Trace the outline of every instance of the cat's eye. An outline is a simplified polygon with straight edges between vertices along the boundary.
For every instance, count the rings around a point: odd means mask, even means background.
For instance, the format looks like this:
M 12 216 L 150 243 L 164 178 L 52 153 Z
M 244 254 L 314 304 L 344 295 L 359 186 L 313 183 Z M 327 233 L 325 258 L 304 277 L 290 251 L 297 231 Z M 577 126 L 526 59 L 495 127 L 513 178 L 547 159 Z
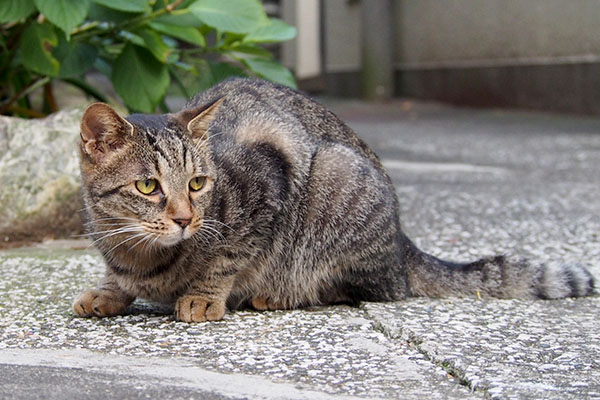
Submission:
M 191 180 L 190 179 L 189 186 L 190 190 L 194 191 L 198 191 L 202 189 L 204 186 L 206 182 L 206 177 L 196 177 Z
M 154 179 L 146 179 L 144 180 L 138 180 L 135 184 L 137 189 L 143 194 L 148 195 L 153 193 L 156 189 L 158 185 L 157 181 Z

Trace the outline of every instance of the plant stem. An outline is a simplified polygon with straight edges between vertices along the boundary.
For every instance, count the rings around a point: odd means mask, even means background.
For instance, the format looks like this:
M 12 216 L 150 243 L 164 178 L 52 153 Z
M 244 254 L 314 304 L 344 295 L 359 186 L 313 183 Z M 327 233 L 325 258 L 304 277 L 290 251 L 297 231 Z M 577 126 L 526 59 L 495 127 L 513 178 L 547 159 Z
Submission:
M 11 35 L 6 42 L 6 47 L 8 52 L 8 56 L 3 62 L 4 65 L 0 69 L 0 75 L 10 67 L 11 63 L 17 52 L 18 48 L 19 41 L 22 34 L 31 22 L 31 17 L 24 23 L 19 25 Z
M 93 22 L 87 23 L 80 26 L 75 29 L 71 34 L 71 36 L 73 36 L 90 30 L 95 28 L 100 24 L 97 20 Z
M 181 80 L 179 76 L 170 68 L 169 67 L 169 72 L 171 77 L 186 99 L 188 99 L 191 97 L 185 85 Z
M 165 10 L 166 8 L 168 12 L 171 12 L 182 3 L 183 0 L 175 0 L 173 3 L 169 4 L 166 5 Z
M 46 116 L 46 114 L 37 111 L 22 107 L 18 106 L 12 106 L 8 108 L 9 109 L 7 110 L 14 114 L 19 114 L 34 118 L 42 118 Z
M 19 92 L 14 95 L 3 103 L 0 107 L 0 115 L 4 114 L 11 106 L 14 102 L 27 95 L 33 91 L 46 84 L 50 81 L 50 77 L 45 77 L 41 78 L 37 78 L 33 79 Z
M 103 102 L 108 103 L 109 99 L 101 92 L 97 89 L 83 80 L 76 78 L 63 78 L 62 80 L 78 88 L 88 95 L 93 97 L 97 100 Z
M 167 13 L 179 15 L 180 14 L 184 14 L 188 12 L 187 10 L 180 10 L 179 14 L 174 9 L 181 4 L 182 0 L 175 0 L 174 2 L 169 4 L 163 8 L 152 12 L 149 14 L 140 16 L 115 25 L 113 27 L 106 29 L 94 29 L 93 28 L 74 33 L 71 37 L 74 40 L 84 40 L 94 36 L 106 35 L 110 35 L 123 30 L 131 30 L 152 20 Z
M 57 112 L 59 108 L 58 107 L 55 96 L 54 95 L 51 80 L 44 85 L 44 98 L 47 105 L 51 113 Z

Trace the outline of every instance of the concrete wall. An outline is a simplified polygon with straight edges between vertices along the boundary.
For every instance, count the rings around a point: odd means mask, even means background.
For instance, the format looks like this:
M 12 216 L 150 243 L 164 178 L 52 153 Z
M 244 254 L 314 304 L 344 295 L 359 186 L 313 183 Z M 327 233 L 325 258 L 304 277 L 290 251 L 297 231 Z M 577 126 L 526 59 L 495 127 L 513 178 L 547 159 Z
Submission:
M 600 53 L 600 1 L 593 0 L 447 0 L 401 0 L 395 2 L 396 40 L 396 60 L 399 67 L 482 66 L 549 64 L 589 60 L 598 61 Z
M 396 72 L 395 91 L 397 95 L 440 100 L 470 105 L 532 108 L 600 114 L 600 0 L 395 0 L 392 11 L 395 31 L 394 62 Z M 323 24 L 323 65 L 329 93 L 344 95 L 360 95 L 360 68 L 361 2 L 378 0 L 321 0 Z
M 310 79 L 319 76 L 323 73 L 322 69 L 321 50 L 321 6 L 319 0 L 283 0 L 280 4 L 281 8 L 280 12 L 283 19 L 297 27 L 297 37 L 291 41 L 284 43 L 282 47 L 282 62 L 288 67 L 293 68 L 297 79 Z
M 338 73 L 351 72 L 357 72 L 360 68 L 360 42 L 362 29 L 360 15 L 360 2 L 349 2 L 346 0 L 322 0 L 324 22 L 323 27 L 324 39 L 325 67 L 327 72 L 334 72 Z

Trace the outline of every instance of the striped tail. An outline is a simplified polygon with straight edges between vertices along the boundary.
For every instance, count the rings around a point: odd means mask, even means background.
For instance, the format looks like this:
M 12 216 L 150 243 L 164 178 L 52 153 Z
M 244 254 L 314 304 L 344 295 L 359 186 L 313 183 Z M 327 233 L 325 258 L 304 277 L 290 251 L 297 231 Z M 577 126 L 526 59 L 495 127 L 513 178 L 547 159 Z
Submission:
M 581 264 L 562 264 L 557 262 L 541 263 L 533 263 L 523 258 L 500 256 L 485 258 L 469 263 L 454 263 L 441 260 L 414 248 L 415 252 L 406 267 L 410 293 L 414 296 L 441 297 L 462 297 L 477 296 L 501 298 L 530 298 L 551 299 L 586 296 L 595 293 L 595 280 L 591 273 Z

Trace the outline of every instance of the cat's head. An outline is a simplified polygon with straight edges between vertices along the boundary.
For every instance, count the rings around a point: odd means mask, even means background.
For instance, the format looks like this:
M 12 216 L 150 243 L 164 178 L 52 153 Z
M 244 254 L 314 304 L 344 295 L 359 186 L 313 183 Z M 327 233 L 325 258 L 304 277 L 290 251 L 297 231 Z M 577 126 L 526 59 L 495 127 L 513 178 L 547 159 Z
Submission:
M 208 142 L 209 126 L 214 119 L 223 99 L 207 105 L 185 110 L 175 114 L 153 115 L 136 114 L 123 118 L 107 104 L 97 103 L 88 107 L 82 118 L 80 152 L 83 187 L 91 228 L 96 240 L 106 241 L 110 246 L 128 243 L 127 248 L 138 247 L 172 246 L 194 235 L 203 226 L 205 211 L 211 201 L 216 176 Z

